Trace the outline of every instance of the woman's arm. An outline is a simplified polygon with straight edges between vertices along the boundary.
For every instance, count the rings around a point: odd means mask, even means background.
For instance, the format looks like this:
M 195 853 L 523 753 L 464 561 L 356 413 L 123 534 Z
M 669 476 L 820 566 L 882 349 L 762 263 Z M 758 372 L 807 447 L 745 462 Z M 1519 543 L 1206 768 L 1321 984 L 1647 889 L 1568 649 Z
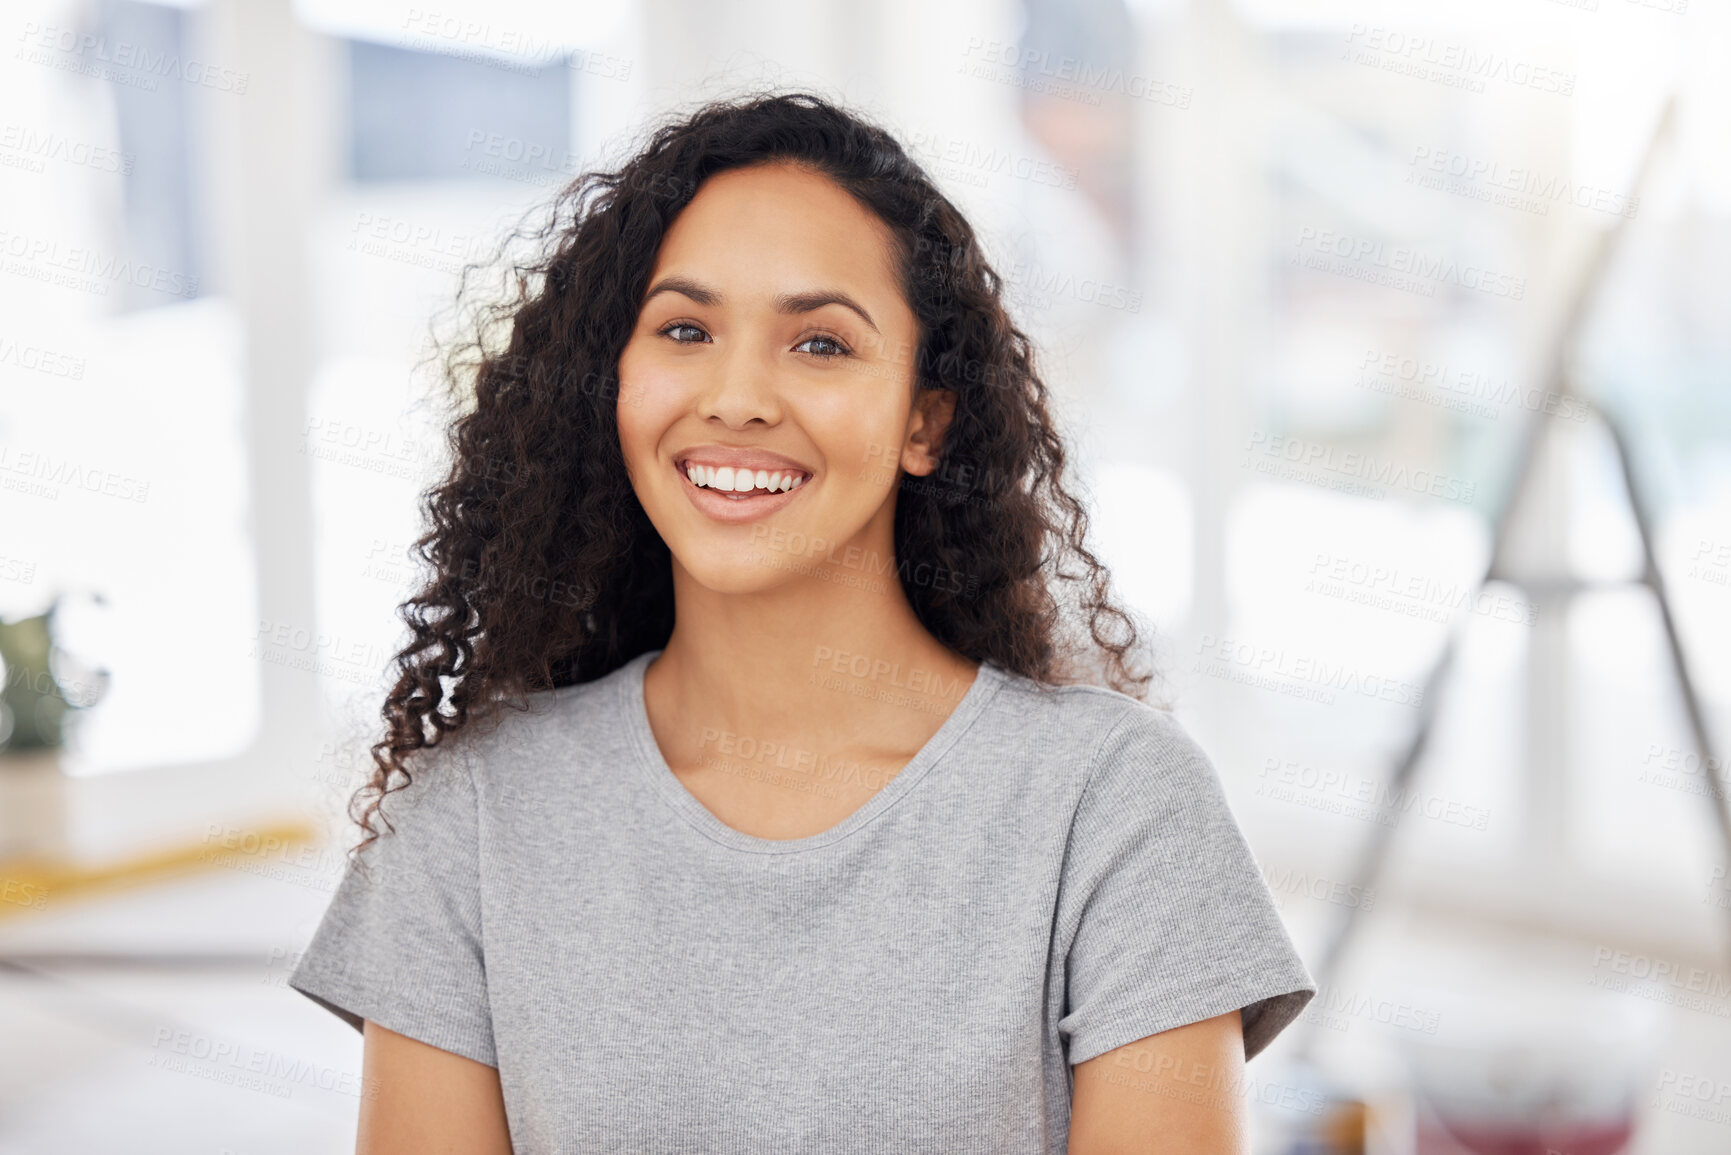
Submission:
M 364 1047 L 361 1100 L 356 1155 L 511 1155 L 512 1150 L 497 1069 L 364 1021 Z
M 1249 1151 L 1247 1107 L 1241 1013 L 1237 1011 L 1152 1035 L 1075 1065 L 1068 1155 L 1246 1155 Z

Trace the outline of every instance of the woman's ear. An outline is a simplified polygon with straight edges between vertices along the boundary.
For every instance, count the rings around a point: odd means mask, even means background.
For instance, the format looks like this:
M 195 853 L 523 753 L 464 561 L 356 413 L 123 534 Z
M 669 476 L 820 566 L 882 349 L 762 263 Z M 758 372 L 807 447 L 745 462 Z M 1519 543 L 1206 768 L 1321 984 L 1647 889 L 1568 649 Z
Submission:
M 909 429 L 902 452 L 901 466 L 910 475 L 927 476 L 938 468 L 944 438 L 954 414 L 956 395 L 954 391 L 945 389 L 920 389 L 916 395 L 909 421 Z

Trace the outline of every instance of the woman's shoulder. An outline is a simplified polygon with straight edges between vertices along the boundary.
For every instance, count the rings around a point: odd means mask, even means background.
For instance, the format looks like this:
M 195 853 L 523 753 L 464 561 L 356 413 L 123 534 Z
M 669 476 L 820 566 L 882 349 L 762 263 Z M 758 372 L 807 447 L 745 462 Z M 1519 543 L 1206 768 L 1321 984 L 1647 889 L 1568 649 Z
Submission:
M 1060 727 L 1068 732 L 1091 737 L 1097 744 L 1115 739 L 1171 745 L 1189 742 L 1189 736 L 1171 708 L 1102 685 L 1084 682 L 1060 683 L 1041 682 L 1020 674 L 994 667 L 1003 685 L 997 706 L 1000 712 L 1030 720 L 1035 725 Z
M 1169 706 L 1158 704 L 1094 683 L 1052 684 L 1001 670 L 1003 687 L 994 704 L 1001 741 L 1047 760 L 1056 755 L 1076 766 L 1100 789 L 1115 789 L 1122 785 L 1144 790 L 1218 780 L 1211 759 Z
M 549 757 L 565 759 L 573 748 L 591 749 L 615 736 L 623 741 L 622 718 L 617 695 L 622 681 L 633 674 L 634 659 L 592 680 L 527 693 L 496 703 L 447 736 L 451 758 L 461 761 L 477 781 L 512 774 L 518 767 L 543 765 Z

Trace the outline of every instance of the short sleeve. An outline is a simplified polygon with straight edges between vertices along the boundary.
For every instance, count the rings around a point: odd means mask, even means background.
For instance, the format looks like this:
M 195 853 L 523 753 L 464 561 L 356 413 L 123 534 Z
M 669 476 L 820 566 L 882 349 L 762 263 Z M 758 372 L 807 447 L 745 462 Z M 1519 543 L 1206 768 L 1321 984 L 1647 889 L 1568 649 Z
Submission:
M 485 974 L 479 877 L 478 810 L 470 762 L 449 738 L 444 745 L 417 752 L 410 785 L 385 795 L 380 808 L 392 829 L 374 819 L 380 838 L 349 858 L 331 901 L 287 983 L 358 1030 L 369 1019 L 390 1030 L 492 1066 L 497 1066 Z
M 1170 715 L 1138 700 L 1101 739 L 1073 821 L 1056 914 L 1060 942 L 1067 941 L 1065 1008 L 1058 1024 L 1072 1066 L 1155 1033 L 1241 1009 L 1246 1060 L 1252 1058 L 1301 1013 L 1317 989 L 1286 930 L 1208 756 Z

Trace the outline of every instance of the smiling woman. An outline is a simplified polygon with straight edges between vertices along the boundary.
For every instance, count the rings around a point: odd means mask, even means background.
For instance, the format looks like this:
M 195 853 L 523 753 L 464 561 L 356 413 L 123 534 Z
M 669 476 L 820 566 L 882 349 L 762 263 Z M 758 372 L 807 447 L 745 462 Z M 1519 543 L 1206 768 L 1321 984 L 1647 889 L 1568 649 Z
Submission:
M 620 172 L 585 175 L 562 197 L 498 349 L 478 347 L 472 407 L 452 425 L 452 473 L 427 499 L 429 582 L 403 609 L 416 640 L 401 652 L 372 783 L 353 800 L 364 838 L 290 984 L 365 1033 L 360 1151 L 618 1151 L 1243 1152 L 1245 1067 L 1314 995 L 1207 758 L 1128 666 L 1137 638 L 1092 554 L 1028 340 L 1011 322 L 970 227 L 887 133 L 818 98 L 797 93 L 712 105 L 660 130 Z M 535 576 L 580 594 L 567 602 L 530 596 Z M 1065 623 L 1060 594 L 1080 602 L 1085 629 Z

